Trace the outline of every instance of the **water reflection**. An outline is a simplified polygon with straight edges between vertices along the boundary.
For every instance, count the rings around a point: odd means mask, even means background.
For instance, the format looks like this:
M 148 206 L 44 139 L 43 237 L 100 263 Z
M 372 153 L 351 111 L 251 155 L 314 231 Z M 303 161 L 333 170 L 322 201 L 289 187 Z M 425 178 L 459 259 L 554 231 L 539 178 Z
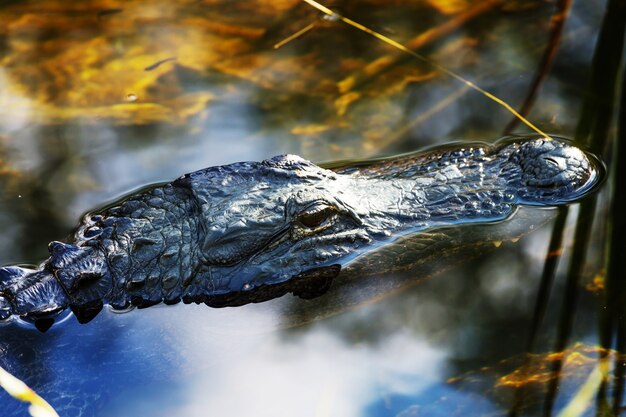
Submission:
M 32 332 L 3 328 L 2 347 L 6 360 L 15 361 L 11 369 L 18 374 L 26 368 L 33 374 L 22 377 L 36 380 L 41 392 L 66 415 L 172 415 L 205 415 L 207 408 L 214 415 L 292 415 L 296 413 L 308 415 L 359 415 L 372 402 L 391 395 L 414 395 L 435 382 L 440 377 L 444 353 L 407 332 L 399 332 L 377 346 L 346 342 L 322 327 L 316 327 L 296 337 L 283 337 L 280 333 L 254 330 L 259 322 L 263 327 L 272 321 L 271 314 L 232 309 L 227 312 L 192 307 L 184 309 L 152 309 L 139 316 L 132 313 L 119 317 L 104 313 L 91 330 L 71 323 L 60 326 L 44 339 Z M 5 398 L 10 415 L 19 408 Z M 153 402 L 154 394 L 163 400 Z
M 11 370 L 30 369 L 35 379 L 43 394 L 69 415 L 172 415 L 205 415 L 207 408 L 215 415 L 336 415 L 387 415 L 393 410 L 399 411 L 408 400 L 415 401 L 425 389 L 445 396 L 447 389 L 438 385 L 445 376 L 445 361 L 451 355 L 441 346 L 435 346 L 409 328 L 392 330 L 384 325 L 377 329 L 388 335 L 374 343 L 360 336 L 371 334 L 372 330 L 357 322 L 379 315 L 378 306 L 316 325 L 284 334 L 271 330 L 279 318 L 266 305 L 249 308 L 207 311 L 205 307 L 159 308 L 117 316 L 103 314 L 95 320 L 91 329 L 71 322 L 52 329 L 49 336 L 3 328 L 2 344 L 6 360 L 16 361 Z M 432 303 L 424 305 L 425 318 L 437 312 Z M 63 393 L 86 392 L 76 398 L 67 398 Z M 162 399 L 156 403 L 151 400 L 155 395 Z M 20 352 L 17 358 L 11 352 Z
M 413 290 L 311 324 L 290 329 L 282 328 L 284 302 L 285 298 L 257 305 L 217 310 L 199 306 L 156 307 L 120 315 L 105 312 L 84 327 L 71 320 L 42 334 L 9 326 L 0 327 L 0 349 L 10 370 L 26 379 L 66 415 L 205 415 L 210 408 L 212 415 L 319 415 L 340 416 L 361 415 L 382 416 L 423 412 L 442 416 L 459 409 L 477 416 L 484 412 L 504 414 L 510 403 L 492 395 L 489 383 L 523 363 L 522 358 L 514 359 L 503 369 L 496 366 L 500 360 L 519 355 L 524 351 L 524 333 L 511 332 L 511 323 L 524 323 L 532 307 L 538 274 L 528 274 L 531 258 L 546 247 L 539 235 L 533 235 L 519 247 L 511 242 L 503 244 L 510 280 L 491 273 L 490 258 L 471 262 L 480 273 L 471 277 L 458 268 L 438 278 L 424 281 Z M 489 378 L 474 375 L 462 376 L 488 364 L 496 367 Z M 19 406 L 5 397 L 10 415 L 18 415 Z M 453 385 L 446 382 L 449 377 L 460 377 Z
M 319 15 L 298 1 L 206 2 L 45 1 L 40 3 L 6 2 L 0 6 L 0 263 L 36 263 L 47 257 L 46 243 L 67 236 L 81 214 L 135 188 L 209 166 L 293 152 L 315 161 L 395 153 L 453 140 L 496 140 L 510 115 L 423 64 L 408 60 L 381 44 L 336 22 L 321 22 Z M 513 235 L 519 242 L 482 239 L 459 233 L 463 257 L 453 262 L 436 263 L 439 246 L 432 250 L 428 267 L 415 274 L 363 278 L 337 295 L 307 303 L 290 297 L 265 304 L 220 311 L 197 305 L 155 308 L 119 315 L 106 312 L 84 327 L 71 320 L 43 334 L 11 324 L 0 326 L 0 363 L 40 392 L 65 416 L 149 415 L 228 415 L 395 416 L 504 415 L 515 406 L 516 394 L 493 390 L 498 378 L 523 366 L 532 326 L 537 327 L 533 350 L 540 353 L 554 350 L 572 242 L 576 208 L 570 210 L 558 271 L 541 321 L 532 323 L 537 294 L 555 212 L 536 217 Z M 551 1 L 492 2 L 483 12 L 467 17 L 473 2 L 397 2 L 392 6 L 376 0 L 365 2 L 333 2 L 338 11 L 415 47 L 512 103 L 521 102 L 547 43 L 547 29 L 553 10 Z M 544 130 L 572 137 L 587 83 L 605 2 L 573 1 L 556 61 L 530 116 Z M 600 223 L 578 293 L 577 311 L 568 349 L 580 340 L 597 345 L 601 290 L 584 289 L 597 277 L 602 285 L 604 229 Z M 555 403 L 554 411 L 566 404 L 586 377 L 585 366 L 580 373 L 563 373 L 565 382 Z M 522 415 L 539 415 L 545 384 L 518 409 Z M 2 416 L 26 415 L 26 408 L 0 391 Z M 273 45 L 315 21 L 317 28 L 275 50 Z M 466 16 L 449 31 L 439 29 Z
M 257 336 L 213 332 L 187 340 L 183 353 L 187 362 L 184 366 L 195 369 L 192 373 L 170 379 L 156 390 L 174 391 L 173 404 L 156 406 L 141 402 L 129 407 L 128 398 L 150 398 L 146 394 L 154 391 L 154 387 L 143 386 L 114 400 L 106 415 L 169 415 L 173 413 L 192 416 L 205 415 L 208 409 L 215 415 L 311 415 L 360 416 L 373 403 L 384 402 L 386 397 L 418 394 L 439 379 L 444 353 L 409 334 L 400 331 L 384 343 L 376 346 L 345 342 L 322 328 L 314 328 L 299 337 L 285 339 L 276 334 Z M 183 333 L 197 332 L 198 328 L 184 327 Z M 175 340 L 180 334 L 173 334 Z

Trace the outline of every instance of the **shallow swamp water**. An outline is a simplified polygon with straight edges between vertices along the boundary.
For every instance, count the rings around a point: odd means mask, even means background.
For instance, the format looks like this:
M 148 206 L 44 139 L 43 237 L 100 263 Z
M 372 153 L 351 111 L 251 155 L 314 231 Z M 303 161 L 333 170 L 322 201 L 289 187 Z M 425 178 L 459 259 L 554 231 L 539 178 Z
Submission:
M 84 326 L 71 317 L 42 334 L 23 322 L 0 323 L 0 365 L 32 387 L 63 416 L 399 416 L 622 416 L 626 325 L 623 251 L 624 197 L 614 191 L 623 187 L 624 151 L 615 144 L 626 137 L 625 116 L 620 117 L 622 57 L 626 11 L 622 1 L 582 0 L 434 0 L 396 1 L 366 0 L 327 3 L 330 8 L 424 55 L 486 89 L 521 111 L 543 131 L 574 139 L 606 160 L 609 176 L 598 194 L 561 210 L 526 209 L 502 224 L 451 229 L 448 238 L 415 253 L 414 267 L 380 276 L 365 276 L 342 289 L 309 302 L 289 295 L 264 304 L 222 309 L 193 305 L 159 306 L 122 314 L 106 311 Z M 494 142 L 505 134 L 530 133 L 503 108 L 433 67 L 300 1 L 54 1 L 0 2 L 0 264 L 36 264 L 48 256 L 47 243 L 69 236 L 81 215 L 149 183 L 169 180 L 204 167 L 293 153 L 315 162 L 385 156 L 454 141 Z M 27 406 L 1 391 L 0 416 L 27 416 Z

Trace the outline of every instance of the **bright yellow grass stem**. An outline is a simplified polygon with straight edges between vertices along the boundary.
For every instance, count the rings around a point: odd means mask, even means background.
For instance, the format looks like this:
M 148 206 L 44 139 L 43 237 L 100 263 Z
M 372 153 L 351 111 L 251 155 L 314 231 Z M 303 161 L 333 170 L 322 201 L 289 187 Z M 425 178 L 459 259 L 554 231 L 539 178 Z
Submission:
M 447 74 L 502 106 L 530 128 L 547 139 L 551 137 L 545 133 L 525 118 L 506 102 L 478 86 L 472 82 L 464 78 L 460 75 L 444 67 L 437 63 L 432 61 L 397 42 L 355 21 L 340 15 L 332 10 L 313 0 L 302 0 L 322 12 L 335 19 L 339 20 L 376 38 L 430 65 Z
M 55 410 L 42 398 L 38 395 L 22 381 L 12 375 L 1 367 L 0 368 L 0 387 L 4 388 L 10 395 L 19 400 L 30 403 L 29 412 L 33 417 L 59 417 Z
M 588 411 L 589 407 L 593 404 L 593 400 L 596 396 L 599 388 L 602 382 L 607 380 L 609 375 L 609 365 L 607 359 L 601 359 L 599 363 L 594 368 L 586 380 L 575 394 L 570 401 L 559 413 L 556 417 L 581 417 Z

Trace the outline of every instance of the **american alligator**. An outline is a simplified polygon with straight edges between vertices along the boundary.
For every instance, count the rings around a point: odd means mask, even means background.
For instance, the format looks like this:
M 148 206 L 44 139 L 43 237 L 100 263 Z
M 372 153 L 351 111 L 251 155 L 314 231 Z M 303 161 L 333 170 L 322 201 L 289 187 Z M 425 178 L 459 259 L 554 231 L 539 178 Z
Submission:
M 69 307 L 82 324 L 91 321 L 107 303 L 113 308 L 146 307 L 161 303 L 204 303 L 213 307 L 235 306 L 272 299 L 290 293 L 307 299 L 322 295 L 342 269 L 369 252 L 406 235 L 452 225 L 495 222 L 509 218 L 519 205 L 552 206 L 574 202 L 595 189 L 602 177 L 602 164 L 592 155 L 581 150 L 565 140 L 531 137 L 501 139 L 497 144 L 457 144 L 391 158 L 355 163 L 338 163 L 322 168 L 297 156 L 283 155 L 259 162 L 240 162 L 206 169 L 184 175 L 170 183 L 152 185 L 105 208 L 85 215 L 70 244 L 55 242 L 49 244 L 50 258 L 34 269 L 11 266 L 0 268 L 0 319 L 19 316 L 33 321 L 42 332 L 54 323 L 55 315 Z

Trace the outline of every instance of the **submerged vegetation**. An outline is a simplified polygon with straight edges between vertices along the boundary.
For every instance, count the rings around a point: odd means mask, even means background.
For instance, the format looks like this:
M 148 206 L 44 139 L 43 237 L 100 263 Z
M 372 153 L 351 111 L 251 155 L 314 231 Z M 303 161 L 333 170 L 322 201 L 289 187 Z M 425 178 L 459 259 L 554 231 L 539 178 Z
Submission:
M 406 260 L 406 273 L 387 277 L 367 277 L 346 287 L 351 300 L 337 296 L 289 305 L 288 329 L 272 329 L 279 342 L 266 335 L 235 361 L 229 349 L 251 337 L 238 334 L 233 340 L 213 329 L 238 328 L 233 315 L 250 314 L 240 321 L 255 323 L 255 311 L 214 313 L 169 309 L 148 323 L 136 315 L 98 318 L 87 330 L 67 323 L 45 337 L 13 324 L 0 327 L 0 364 L 50 399 L 62 415 L 93 415 L 119 401 L 129 416 L 149 393 L 138 388 L 175 373 L 189 376 L 172 382 L 185 392 L 193 380 L 201 391 L 234 398 L 241 394 L 239 383 L 229 379 L 242 364 L 250 395 L 260 391 L 257 410 L 292 399 L 330 415 L 415 416 L 419 415 L 617 417 L 623 414 L 626 365 L 626 264 L 622 240 L 626 233 L 626 167 L 626 83 L 623 58 L 626 12 L 623 0 L 512 0 L 336 1 L 331 4 L 297 0 L 236 2 L 215 0 L 178 2 L 94 0 L 77 2 L 47 0 L 5 2 L 0 10 L 0 263 L 35 262 L 45 257 L 45 244 L 68 234 L 78 214 L 135 187 L 209 166 L 291 152 L 316 161 L 383 156 L 456 140 L 495 140 L 505 134 L 537 131 L 570 138 L 604 158 L 610 175 L 602 193 L 540 218 L 526 211 L 507 241 L 456 229 L 445 243 L 437 234 L 423 236 L 424 260 Z M 279 372 L 289 361 L 292 345 L 299 347 L 297 358 L 312 358 L 320 350 L 343 360 L 365 389 L 347 375 L 328 386 L 327 375 L 308 379 L 301 389 L 321 395 L 303 399 L 290 381 L 287 392 L 264 391 L 255 374 Z M 219 400 L 207 394 L 156 406 L 201 416 L 191 405 L 214 408 Z M 268 345 L 284 356 L 268 367 L 253 360 Z M 10 417 L 24 414 L 14 401 L 0 395 L 0 408 Z M 486 90 L 528 119 L 530 126 L 484 96 Z M 207 364 L 206 346 L 211 346 L 211 357 L 226 357 L 225 374 L 218 376 L 216 363 Z M 373 356 L 374 375 L 361 376 L 363 351 Z M 171 387 L 156 385 L 157 394 L 172 401 Z M 195 372 L 208 367 L 216 379 L 200 379 Z M 391 356 L 403 365 L 400 372 L 385 361 Z M 366 393 L 351 398 L 355 384 Z M 123 388 L 139 394 L 119 397 Z M 311 341 L 322 332 L 323 345 Z M 295 359 L 296 369 L 307 361 Z

